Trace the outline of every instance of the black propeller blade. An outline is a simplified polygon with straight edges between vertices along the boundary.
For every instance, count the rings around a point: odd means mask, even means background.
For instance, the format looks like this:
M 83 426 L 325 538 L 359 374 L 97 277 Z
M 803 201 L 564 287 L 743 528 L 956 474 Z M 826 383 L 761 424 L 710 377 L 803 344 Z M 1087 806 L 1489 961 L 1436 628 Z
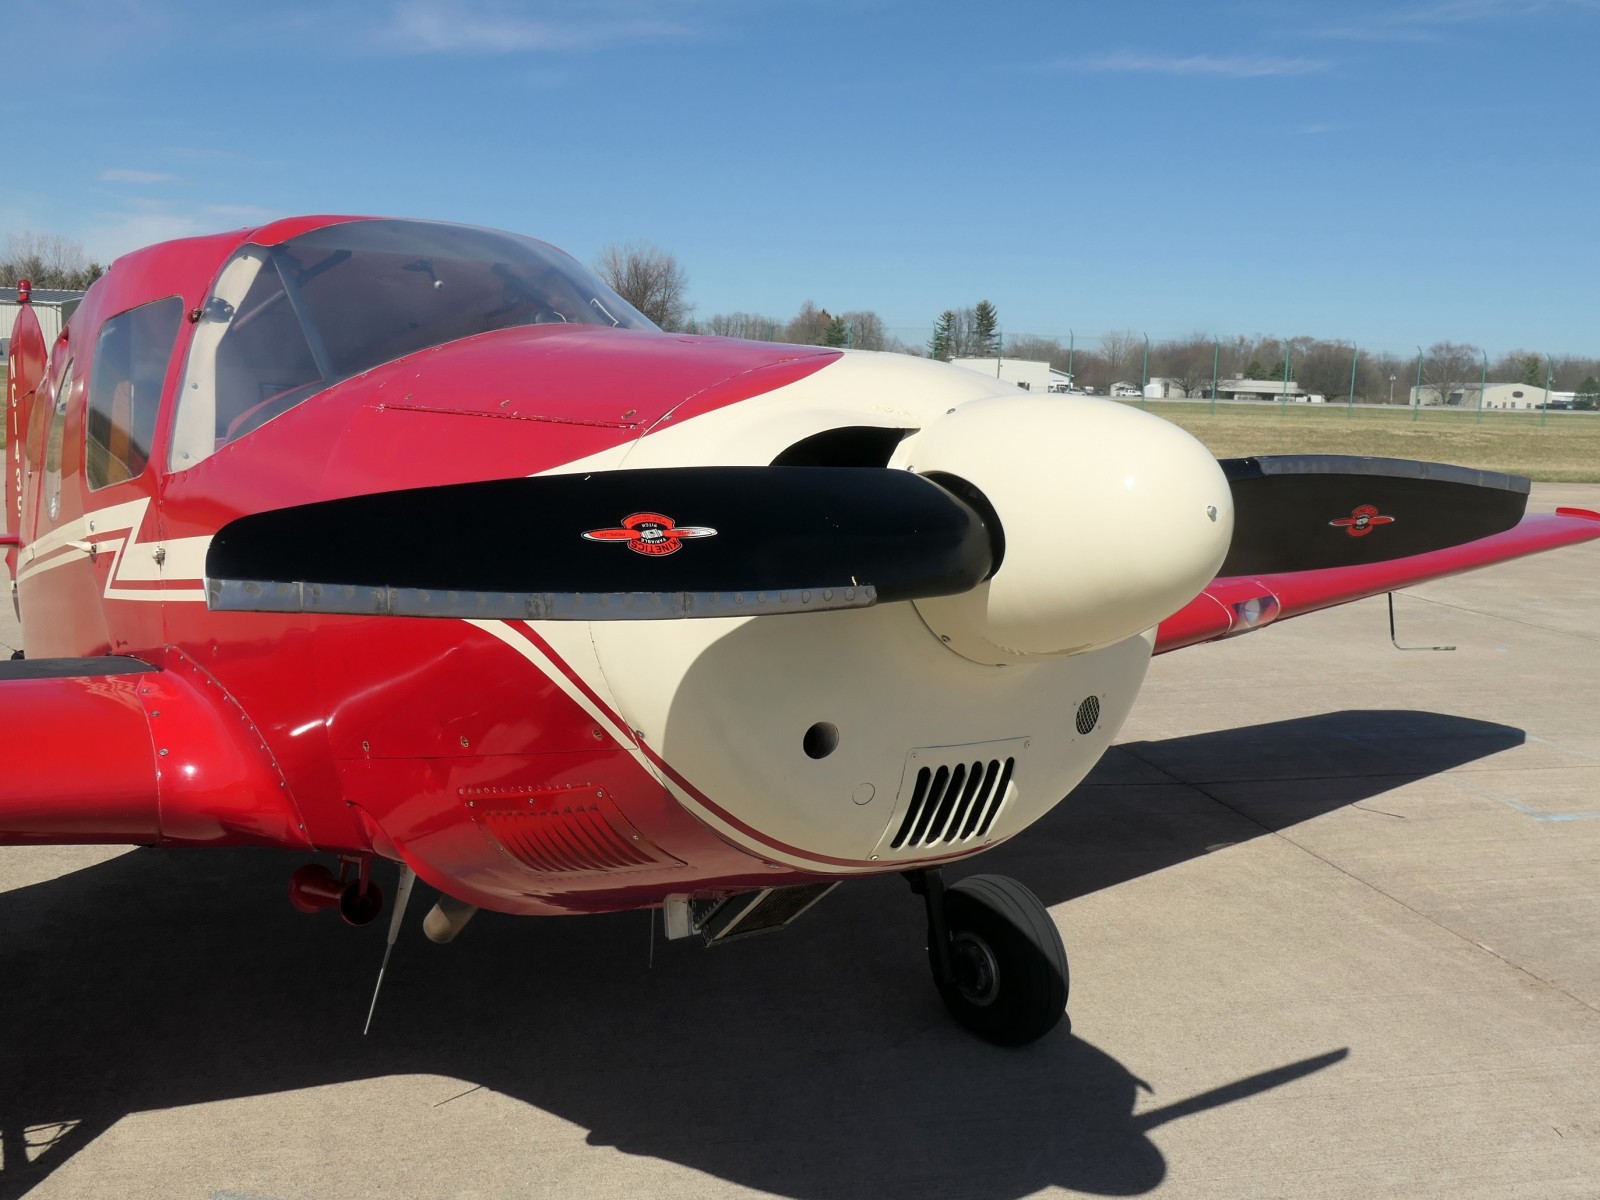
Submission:
M 1235 524 L 1231 547 L 1218 575 L 1238 576 L 1364 565 L 1448 548 L 1510 529 L 1522 519 L 1531 485 L 1525 477 L 1410 460 L 1333 455 L 1290 455 L 1221 460 L 1235 502 Z
M 687 467 L 538 476 L 395 491 L 310 504 L 244 516 L 224 526 L 213 539 L 206 562 L 208 603 L 215 609 L 543 619 L 649 619 L 823 610 L 960 592 L 975 586 L 995 568 L 994 536 L 977 512 L 940 486 L 910 472 L 878 468 L 778 467 Z

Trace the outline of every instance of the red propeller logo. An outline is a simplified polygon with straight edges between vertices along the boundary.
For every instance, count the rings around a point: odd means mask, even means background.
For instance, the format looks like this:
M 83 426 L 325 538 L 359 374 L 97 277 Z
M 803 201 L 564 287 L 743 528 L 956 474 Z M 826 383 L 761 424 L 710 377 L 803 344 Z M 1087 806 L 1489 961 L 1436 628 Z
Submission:
M 1362 505 L 1353 509 L 1349 517 L 1338 518 L 1330 521 L 1330 526 L 1345 528 L 1348 535 L 1352 537 L 1364 536 L 1377 526 L 1393 523 L 1395 518 L 1385 515 L 1380 515 L 1378 509 L 1372 505 Z
M 658 513 L 641 512 L 629 515 L 622 520 L 619 527 L 590 530 L 583 533 L 585 539 L 599 542 L 616 541 L 624 542 L 631 551 L 649 556 L 662 556 L 676 553 L 682 540 L 715 536 L 717 532 L 714 528 L 698 526 L 676 526 L 672 518 Z

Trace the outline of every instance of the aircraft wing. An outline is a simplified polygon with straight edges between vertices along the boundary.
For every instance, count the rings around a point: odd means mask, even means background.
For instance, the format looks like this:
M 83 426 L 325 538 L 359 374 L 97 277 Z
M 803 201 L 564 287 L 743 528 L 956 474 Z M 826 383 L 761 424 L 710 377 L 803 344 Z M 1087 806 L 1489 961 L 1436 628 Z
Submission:
M 1553 514 L 1528 515 L 1504 531 L 1432 551 L 1375 562 L 1288 571 L 1220 575 L 1190 603 L 1159 625 L 1154 650 L 1156 654 L 1246 633 L 1284 619 L 1558 547 L 1600 539 L 1600 513 L 1562 507 Z
M 180 659 L 163 668 L 126 656 L 74 659 L 37 659 L 0 662 L 0 729 L 5 730 L 0 778 L 0 844 L 258 844 L 305 847 L 307 842 L 298 813 L 271 758 L 208 677 Z

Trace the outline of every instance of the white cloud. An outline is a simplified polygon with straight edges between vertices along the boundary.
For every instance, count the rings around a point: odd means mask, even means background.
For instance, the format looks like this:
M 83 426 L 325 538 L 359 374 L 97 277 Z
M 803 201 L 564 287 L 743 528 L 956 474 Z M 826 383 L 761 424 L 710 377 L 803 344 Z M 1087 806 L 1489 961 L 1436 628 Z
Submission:
M 1304 30 L 1307 36 L 1334 40 L 1411 43 L 1440 41 L 1448 28 L 1506 18 L 1525 20 L 1563 11 L 1596 11 L 1600 6 L 1597 0 L 1438 0 L 1433 3 L 1401 5 L 1354 16 Z
M 248 205 L 206 204 L 188 205 L 170 201 L 140 198 L 127 201 L 128 207 L 120 211 L 103 211 L 90 213 L 85 227 L 74 235 L 83 243 L 90 258 L 106 265 L 118 256 L 158 242 L 264 224 L 283 215 L 278 211 Z
M 253 224 L 259 224 L 273 221 L 284 215 L 281 211 L 252 205 L 240 204 L 214 204 L 205 206 L 199 211 L 204 215 L 221 220 L 243 220 Z
M 1059 60 L 1051 64 L 1055 68 L 1072 71 L 1106 73 L 1134 73 L 1241 79 L 1309 75 L 1327 70 L 1330 65 L 1326 60 L 1267 56 L 1163 55 L 1121 51 L 1098 58 Z
M 375 37 L 381 48 L 401 53 L 473 53 L 560 52 L 587 49 L 603 45 L 685 37 L 690 31 L 685 26 L 651 17 L 616 13 L 575 17 L 576 7 L 555 18 L 533 17 L 501 3 L 471 2 L 464 0 L 406 0 L 397 7 L 392 20 Z
M 103 182 L 110 182 L 136 184 L 151 184 L 171 181 L 173 177 L 166 173 L 134 169 L 112 168 L 104 170 L 99 174 L 98 179 Z

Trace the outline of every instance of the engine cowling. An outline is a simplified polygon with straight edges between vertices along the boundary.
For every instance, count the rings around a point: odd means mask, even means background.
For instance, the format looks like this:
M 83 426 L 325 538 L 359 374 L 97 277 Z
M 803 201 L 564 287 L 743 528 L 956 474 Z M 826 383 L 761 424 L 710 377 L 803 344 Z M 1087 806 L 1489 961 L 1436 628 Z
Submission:
M 991 510 L 1003 536 L 1003 557 L 993 576 L 968 593 L 915 601 L 922 618 L 950 649 L 976 662 L 1000 665 L 1085 652 L 1143 632 L 1183 606 L 1210 582 L 1227 553 L 1234 524 L 1229 482 L 1211 452 L 1181 428 L 1139 410 L 1100 399 L 1025 396 L 974 400 L 955 409 L 901 446 L 903 465 L 923 475 L 952 476 L 972 486 Z

